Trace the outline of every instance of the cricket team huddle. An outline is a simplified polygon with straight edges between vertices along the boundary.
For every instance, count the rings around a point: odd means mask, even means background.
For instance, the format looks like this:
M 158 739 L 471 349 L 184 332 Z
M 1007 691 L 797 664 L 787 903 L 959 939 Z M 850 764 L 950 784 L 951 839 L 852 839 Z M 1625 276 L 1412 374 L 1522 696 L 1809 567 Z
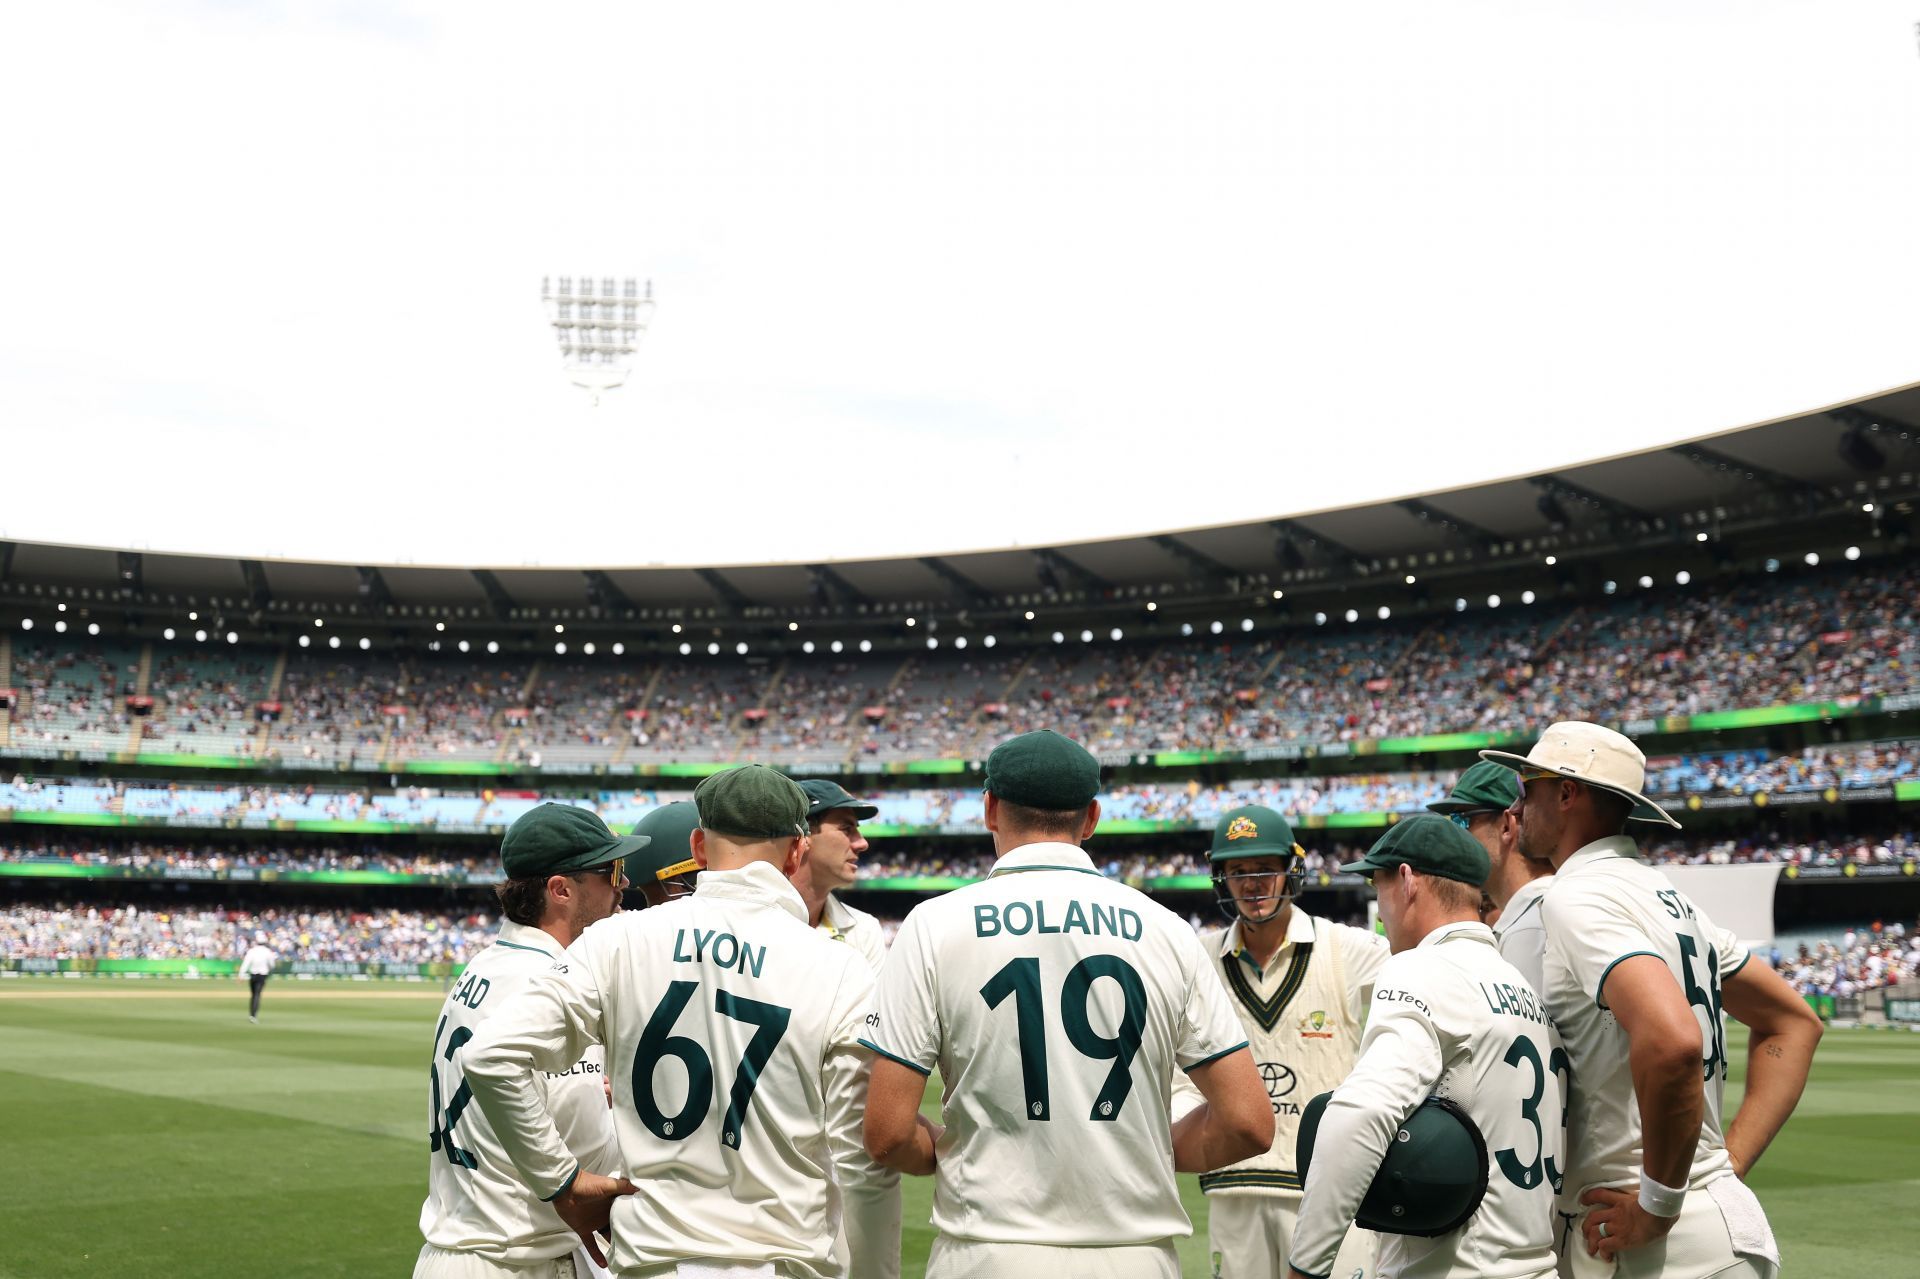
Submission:
M 1487 750 L 1426 813 L 1401 819 L 1347 869 L 1373 884 L 1381 930 L 1331 924 L 1297 907 L 1306 856 L 1280 812 L 1252 804 L 1219 815 L 1208 858 L 1227 927 L 1208 933 L 1098 869 L 1083 847 L 1100 823 L 1100 766 L 1078 742 L 1046 729 L 1009 738 L 987 758 L 984 806 L 996 857 L 987 878 L 918 904 L 888 944 L 877 919 L 845 903 L 875 808 L 830 781 L 796 781 L 759 764 L 721 772 L 619 837 L 590 809 L 545 803 L 515 820 L 501 844 L 501 929 L 454 985 L 433 1027 L 428 1188 L 416 1277 L 897 1279 L 902 1268 L 902 1176 L 933 1178 L 930 1276 L 1175 1279 L 1178 1239 L 1192 1233 L 1175 1174 L 1198 1173 L 1216 1279 L 1774 1277 L 1780 1252 L 1746 1176 L 1799 1102 L 1822 1024 L 1786 982 L 1638 856 L 1634 825 L 1680 826 L 1646 795 L 1645 757 L 1625 736 L 1596 724 L 1554 723 L 1525 756 Z M 1746 1092 L 1737 1113 L 1723 1114 L 1728 1015 L 1749 1028 Z M 940 1122 L 921 1109 L 937 1071 Z M 629 885 L 646 907 L 620 910 Z

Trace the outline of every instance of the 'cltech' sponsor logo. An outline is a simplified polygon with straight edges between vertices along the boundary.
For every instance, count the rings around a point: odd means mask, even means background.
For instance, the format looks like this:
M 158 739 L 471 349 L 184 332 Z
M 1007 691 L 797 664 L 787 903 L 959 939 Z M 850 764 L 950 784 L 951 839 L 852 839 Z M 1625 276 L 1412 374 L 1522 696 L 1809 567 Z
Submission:
M 1256 1064 L 1276 1116 L 1285 1115 L 1298 1116 L 1300 1112 L 1299 1104 L 1283 1100 L 1295 1091 L 1298 1081 L 1295 1072 L 1283 1063 L 1262 1061 Z

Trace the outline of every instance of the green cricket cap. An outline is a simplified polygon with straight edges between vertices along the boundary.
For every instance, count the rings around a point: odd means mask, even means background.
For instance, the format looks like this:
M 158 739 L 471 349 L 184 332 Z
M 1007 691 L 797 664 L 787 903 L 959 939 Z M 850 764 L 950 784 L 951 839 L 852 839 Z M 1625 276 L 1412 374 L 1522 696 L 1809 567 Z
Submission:
M 776 839 L 807 834 L 808 796 L 792 779 L 765 765 L 749 764 L 710 776 L 697 785 L 694 797 L 701 828 L 718 834 L 755 839 Z
M 1100 792 L 1100 769 L 1097 760 L 1082 745 L 1052 730 L 1040 730 L 1013 737 L 997 746 L 987 759 L 985 790 L 1003 801 L 1046 811 L 1062 812 L 1086 808 Z
M 696 807 L 691 801 L 677 801 L 649 811 L 635 826 L 632 834 L 649 838 L 652 844 L 626 868 L 629 879 L 636 883 L 665 881 L 698 870 L 691 849 L 692 832 L 700 825 Z
M 1267 856 L 1292 857 L 1297 849 L 1290 823 L 1274 809 L 1257 805 L 1246 805 L 1224 812 L 1215 823 L 1209 861 L 1215 863 L 1237 859 Z
M 1477 761 L 1462 773 L 1447 796 L 1426 806 L 1430 812 L 1445 814 L 1508 809 L 1519 797 L 1517 775 L 1512 769 L 1487 761 Z
M 550 802 L 529 809 L 511 824 L 501 843 L 502 870 L 510 880 L 592 870 L 643 851 L 651 841 L 645 836 L 618 837 L 597 814 L 589 809 Z
M 1490 874 L 1490 860 L 1480 842 L 1445 817 L 1423 813 L 1394 824 L 1360 860 L 1340 866 L 1340 870 L 1365 876 L 1403 864 L 1421 873 L 1462 882 L 1477 887 L 1483 885 Z
M 868 820 L 878 815 L 878 806 L 858 799 L 833 780 L 811 779 L 797 783 L 808 798 L 808 819 L 816 818 L 829 811 L 840 809 L 852 809 L 856 820 Z

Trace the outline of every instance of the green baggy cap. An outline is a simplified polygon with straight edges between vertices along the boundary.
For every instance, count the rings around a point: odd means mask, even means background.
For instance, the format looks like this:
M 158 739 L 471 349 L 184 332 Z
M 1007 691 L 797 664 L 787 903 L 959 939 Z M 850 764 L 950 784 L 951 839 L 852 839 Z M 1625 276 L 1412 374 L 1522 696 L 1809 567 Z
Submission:
M 592 870 L 637 853 L 649 846 L 648 837 L 618 837 L 596 813 L 584 808 L 548 802 L 528 810 L 511 824 L 501 844 L 502 868 L 508 879 L 519 879 Z
M 876 816 L 879 810 L 875 805 L 858 799 L 833 780 L 811 779 L 798 782 L 809 801 L 808 819 L 816 818 L 829 811 L 840 809 L 852 809 L 856 820 L 867 820 Z
M 1445 817 L 1422 813 L 1393 825 L 1360 860 L 1340 866 L 1340 870 L 1365 876 L 1403 864 L 1421 873 L 1451 879 L 1477 887 L 1483 885 L 1491 873 L 1488 854 L 1477 840 Z
M 1508 809 L 1519 797 L 1517 774 L 1504 766 L 1487 761 L 1477 761 L 1460 775 L 1448 796 L 1425 806 L 1431 812 L 1445 814 Z
M 710 776 L 697 785 L 694 798 L 702 829 L 719 834 L 758 839 L 775 839 L 807 834 L 808 799 L 804 791 L 786 775 L 764 765 L 750 764 Z
M 1052 730 L 1039 730 L 1011 738 L 997 746 L 987 759 L 985 791 L 1004 801 L 1036 809 L 1059 812 L 1086 808 L 1100 792 L 1099 762 L 1080 744 Z
M 1296 844 L 1290 824 L 1281 814 L 1270 808 L 1257 805 L 1236 807 L 1222 814 L 1215 824 L 1209 860 L 1214 863 L 1236 859 L 1266 856 L 1290 857 L 1296 852 Z
M 652 841 L 645 853 L 626 867 L 629 879 L 636 883 L 665 881 L 698 870 L 691 849 L 691 834 L 700 824 L 696 807 L 692 802 L 678 801 L 650 811 L 635 825 L 633 835 L 647 837 Z

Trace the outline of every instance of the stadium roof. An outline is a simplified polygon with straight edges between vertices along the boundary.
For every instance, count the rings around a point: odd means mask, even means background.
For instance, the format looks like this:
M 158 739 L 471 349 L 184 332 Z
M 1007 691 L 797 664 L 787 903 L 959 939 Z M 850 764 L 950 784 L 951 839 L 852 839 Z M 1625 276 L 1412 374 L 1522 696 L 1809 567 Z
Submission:
M 1019 607 L 1023 601 L 1116 599 L 1200 589 L 1219 593 L 1351 584 L 1378 574 L 1472 566 L 1491 570 L 1509 557 L 1567 556 L 1676 542 L 1705 531 L 1714 539 L 1855 510 L 1869 500 L 1902 525 L 1920 461 L 1920 383 L 1868 399 L 1554 471 L 1344 508 L 1277 514 L 1272 519 L 1043 547 L 826 562 L 653 567 L 505 568 L 352 564 L 224 557 L 0 541 L 0 590 L 74 589 L 127 603 L 225 600 L 268 612 L 337 608 L 404 616 L 663 618 L 681 613 L 758 619 L 812 613 Z

